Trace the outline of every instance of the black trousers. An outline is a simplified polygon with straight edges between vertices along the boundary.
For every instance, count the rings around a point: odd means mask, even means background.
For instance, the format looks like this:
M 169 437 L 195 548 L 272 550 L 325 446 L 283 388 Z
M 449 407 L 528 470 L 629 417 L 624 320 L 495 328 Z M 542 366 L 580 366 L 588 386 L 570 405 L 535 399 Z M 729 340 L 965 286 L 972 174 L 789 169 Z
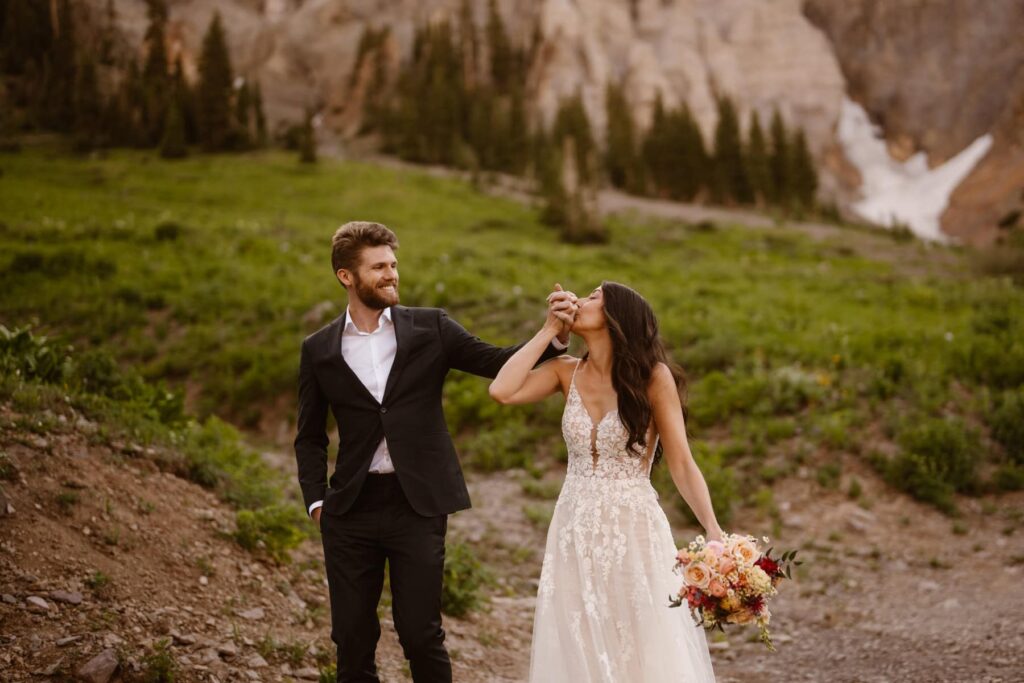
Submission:
M 341 516 L 322 514 L 320 521 L 330 598 L 332 621 L 331 637 L 337 648 L 338 683 L 378 682 L 375 658 L 376 647 L 381 632 L 377 609 L 382 590 L 386 559 L 389 568 L 393 620 L 415 683 L 450 683 L 452 679 L 451 663 L 445 647 L 441 616 L 441 597 L 447 516 L 425 517 L 415 512 L 408 502 L 394 474 L 369 474 L 353 507 Z

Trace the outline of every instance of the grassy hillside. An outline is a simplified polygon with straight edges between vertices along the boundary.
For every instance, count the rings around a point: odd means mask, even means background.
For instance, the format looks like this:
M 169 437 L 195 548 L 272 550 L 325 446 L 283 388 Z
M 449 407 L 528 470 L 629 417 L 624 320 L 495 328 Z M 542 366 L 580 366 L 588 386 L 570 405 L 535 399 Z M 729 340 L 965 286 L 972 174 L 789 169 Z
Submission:
M 281 154 L 194 158 L 169 164 L 147 153 L 118 151 L 99 159 L 68 158 L 44 147 L 0 156 L 0 323 L 63 337 L 80 348 L 96 348 L 188 394 L 190 408 L 252 426 L 273 405 L 292 407 L 300 340 L 343 311 L 343 292 L 330 271 L 329 239 L 336 226 L 350 219 L 378 219 L 399 233 L 402 303 L 445 307 L 465 326 L 489 341 L 507 343 L 524 339 L 540 324 L 544 297 L 556 280 L 582 294 L 608 278 L 634 286 L 653 303 L 674 356 L 689 373 L 690 439 L 724 515 L 741 498 L 772 511 L 770 482 L 802 466 L 815 467 L 822 486 L 839 485 L 842 454 L 865 457 L 894 484 L 952 513 L 954 494 L 1021 487 L 1024 456 L 1024 292 L 1008 278 L 975 274 L 964 253 L 856 232 L 861 249 L 851 248 L 842 229 L 821 240 L 782 226 L 770 230 L 649 220 L 636 216 L 611 220 L 608 245 L 566 246 L 523 205 L 482 195 L 463 182 L 357 163 L 326 162 L 310 169 Z M 537 472 L 560 455 L 559 402 L 513 410 L 493 405 L 481 380 L 453 376 L 447 395 L 448 418 L 467 458 L 484 470 L 523 464 Z

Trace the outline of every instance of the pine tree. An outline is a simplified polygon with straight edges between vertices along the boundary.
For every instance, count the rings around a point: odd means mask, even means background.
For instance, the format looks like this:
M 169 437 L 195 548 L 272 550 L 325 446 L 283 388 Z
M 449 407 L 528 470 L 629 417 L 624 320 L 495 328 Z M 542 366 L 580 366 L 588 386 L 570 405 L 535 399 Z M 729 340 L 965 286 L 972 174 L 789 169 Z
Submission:
M 587 114 L 581 96 L 577 95 L 563 100 L 556 115 L 552 133 L 552 143 L 563 148 L 565 139 L 572 139 L 573 143 L 571 147 L 574 152 L 576 167 L 581 183 L 586 185 L 596 181 L 597 170 L 592 160 L 596 152 L 596 146 Z
M 50 50 L 54 38 L 53 21 L 51 14 L 51 5 L 37 0 L 8 0 L 4 9 L 3 29 L 0 33 L 0 57 L 4 73 L 17 74 L 38 73 L 42 70 L 44 58 Z
M 228 50 L 219 12 L 215 12 L 203 40 L 199 64 L 198 113 L 200 140 L 205 150 L 212 151 L 225 149 L 231 135 L 231 114 L 232 74 Z
M 167 117 L 167 110 L 172 103 L 168 95 L 170 82 L 166 48 L 166 34 L 167 8 L 164 0 L 146 0 L 149 23 L 145 34 L 146 56 L 143 68 L 142 77 L 144 91 L 143 108 L 143 123 L 149 144 L 155 145 L 160 142 Z
M 771 188 L 773 193 L 770 199 L 773 204 L 781 206 L 786 206 L 790 204 L 792 199 L 792 183 L 791 158 L 785 125 L 779 111 L 775 108 L 770 127 L 771 149 L 769 161 L 771 173 Z
M 489 12 L 486 33 L 491 58 L 490 63 L 491 80 L 497 92 L 503 94 L 508 93 L 515 70 L 515 55 L 503 21 L 497 9 L 495 0 L 489 0 Z
M 650 181 L 655 195 L 667 197 L 668 191 L 670 167 L 666 144 L 669 132 L 667 119 L 660 90 L 654 102 L 651 125 L 648 130 L 641 146 L 641 153 L 646 176 Z
M 182 118 L 185 134 L 186 144 L 199 144 L 199 127 L 195 93 L 185 77 L 180 55 L 176 58 L 171 78 L 171 86 L 173 95 L 170 107 L 177 107 Z
M 522 89 L 517 83 L 512 86 L 509 114 L 509 124 L 507 134 L 508 147 L 510 151 L 509 158 L 509 165 L 505 170 L 517 175 L 523 175 L 529 162 L 530 134 L 524 94 Z
M 176 159 L 185 157 L 187 153 L 184 119 L 180 107 L 174 102 L 167 110 L 164 131 L 160 146 L 160 155 L 167 159 Z
M 89 57 L 83 55 L 82 62 L 77 69 L 73 104 L 75 117 L 74 127 L 75 133 L 75 147 L 81 151 L 87 151 L 98 144 L 102 128 L 102 100 L 98 85 L 95 62 Z
M 258 80 L 254 83 L 252 99 L 252 107 L 256 133 L 256 144 L 263 148 L 267 143 L 267 130 L 261 88 Z
M 692 201 L 705 185 L 708 177 L 712 174 L 711 163 L 699 126 L 684 101 L 679 109 L 671 113 L 668 119 L 668 138 L 666 142 L 666 151 L 669 157 L 666 161 L 667 182 L 672 197 L 685 201 Z
M 715 178 L 712 190 L 715 201 L 720 203 L 731 202 L 748 203 L 752 200 L 749 183 L 746 177 L 742 156 L 742 144 L 736 112 L 728 96 L 718 100 L 718 112 L 719 116 L 715 132 L 714 161 Z
M 307 164 L 314 164 L 317 160 L 315 134 L 312 121 L 313 117 L 312 113 L 307 111 L 301 128 L 299 145 L 300 162 Z
M 464 80 L 468 88 L 474 88 L 478 85 L 480 58 L 480 43 L 474 19 L 472 6 L 469 0 L 462 0 L 459 12 L 459 34 L 460 48 L 463 59 Z
M 808 211 L 814 207 L 818 181 L 813 159 L 809 151 L 804 131 L 800 128 L 796 133 L 792 148 L 793 194 L 800 207 Z
M 73 99 L 76 79 L 76 42 L 74 17 L 68 0 L 61 0 L 50 4 L 55 13 L 50 19 L 53 33 L 52 43 L 43 63 L 42 97 L 37 109 L 39 120 L 48 128 L 63 132 L 71 131 L 75 120 Z
M 629 106 L 621 87 L 609 83 L 606 89 L 607 137 L 605 159 L 605 166 L 610 181 L 614 186 L 636 192 L 641 186 L 635 139 L 635 128 Z
M 766 203 L 774 193 L 771 183 L 772 179 L 766 143 L 757 112 L 751 109 L 747 151 L 745 157 L 747 173 L 755 199 L 759 203 Z
M 253 123 L 251 119 L 251 100 L 250 89 L 247 81 L 243 81 L 242 85 L 237 91 L 235 101 L 235 126 L 241 147 L 246 148 L 251 147 L 254 135 L 253 128 Z

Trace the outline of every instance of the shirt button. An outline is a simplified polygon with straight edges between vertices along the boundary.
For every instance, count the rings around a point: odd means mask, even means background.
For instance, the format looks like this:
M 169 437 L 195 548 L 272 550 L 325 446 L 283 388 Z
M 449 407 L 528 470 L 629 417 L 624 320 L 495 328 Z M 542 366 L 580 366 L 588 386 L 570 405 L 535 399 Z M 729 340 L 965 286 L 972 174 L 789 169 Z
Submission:
M 381 414 L 385 414 L 387 412 L 387 408 L 385 406 L 381 406 L 380 411 Z

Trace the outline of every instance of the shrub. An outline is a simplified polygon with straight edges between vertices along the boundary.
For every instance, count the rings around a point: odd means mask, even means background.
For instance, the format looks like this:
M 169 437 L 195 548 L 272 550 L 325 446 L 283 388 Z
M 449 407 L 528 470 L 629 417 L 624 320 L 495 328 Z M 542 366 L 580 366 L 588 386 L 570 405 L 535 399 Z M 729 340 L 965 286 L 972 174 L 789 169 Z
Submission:
M 953 496 L 954 492 L 973 493 L 978 491 L 977 466 L 976 454 L 979 450 L 978 436 L 974 431 L 966 429 L 958 419 L 918 418 L 907 421 L 897 437 L 902 450 L 896 457 L 889 460 L 877 453 L 871 456 L 872 463 L 882 472 L 889 484 L 908 493 L 917 499 L 933 505 L 948 514 L 957 512 Z
M 0 324 L 0 375 L 14 375 L 25 380 L 36 380 L 48 383 L 61 383 L 69 373 L 71 362 L 68 348 L 50 340 L 46 337 L 33 335 L 28 327 L 10 329 Z
M 251 551 L 261 549 L 278 562 L 287 562 L 290 558 L 288 551 L 298 545 L 304 537 L 300 525 L 305 523 L 306 518 L 296 506 L 289 504 L 275 504 L 255 510 L 241 510 L 236 513 L 237 529 L 233 536 L 241 546 Z
M 170 649 L 170 638 L 164 638 L 154 642 L 153 651 L 143 658 L 141 676 L 139 680 L 143 683 L 173 683 L 178 673 L 178 666 Z
M 975 336 L 954 350 L 950 364 L 952 371 L 960 376 L 997 389 L 1007 389 L 1019 387 L 1024 381 L 1024 345 L 1008 333 L 997 336 Z
M 273 471 L 264 462 L 257 451 L 246 447 L 237 429 L 212 415 L 201 425 L 193 423 L 188 427 L 181 450 L 185 458 L 183 475 L 201 485 L 216 490 L 221 497 L 241 508 L 255 509 L 272 504 L 280 498 Z
M 1014 391 L 1006 391 L 999 398 L 997 407 L 990 416 L 989 421 L 993 438 L 1002 445 L 1011 461 L 1018 465 L 1024 465 L 1024 389 L 1020 388 Z
M 160 241 L 174 241 L 180 238 L 184 231 L 183 226 L 176 222 L 172 221 L 163 221 L 155 226 L 154 233 L 155 240 Z
M 442 597 L 442 611 L 451 616 L 460 617 L 477 608 L 481 601 L 480 588 L 490 581 L 490 575 L 468 545 L 457 541 L 446 545 Z
M 463 442 L 463 451 L 469 455 L 472 466 L 480 471 L 489 472 L 514 468 L 525 468 L 531 466 L 536 448 L 537 433 L 522 422 L 517 421 L 482 429 Z

